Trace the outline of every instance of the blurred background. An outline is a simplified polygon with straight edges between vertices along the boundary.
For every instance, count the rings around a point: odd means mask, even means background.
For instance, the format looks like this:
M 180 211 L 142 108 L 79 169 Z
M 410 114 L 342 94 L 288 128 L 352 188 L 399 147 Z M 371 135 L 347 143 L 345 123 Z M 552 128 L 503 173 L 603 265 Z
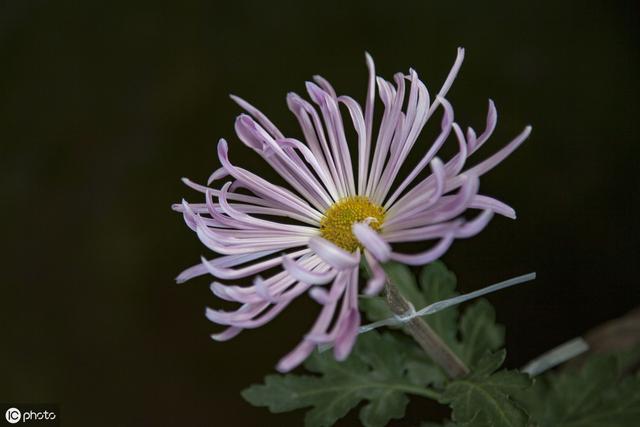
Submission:
M 59 402 L 64 426 L 227 426 L 301 425 L 301 412 L 275 416 L 242 400 L 239 391 L 264 377 L 310 326 L 316 306 L 304 297 L 264 328 L 248 332 L 223 345 L 208 338 L 219 329 L 204 318 L 205 306 L 217 306 L 205 277 L 177 286 L 173 277 L 208 253 L 169 206 L 184 197 L 193 202 L 201 197 L 181 184 L 184 175 L 202 183 L 218 165 L 214 150 L 219 136 L 230 140 L 232 159 L 270 178 L 269 170 L 234 137 L 233 122 L 240 110 L 226 95 L 236 93 L 262 109 L 286 134 L 301 136 L 284 102 L 287 91 L 304 92 L 304 81 L 319 73 L 331 81 L 339 92 L 363 100 L 366 86 L 365 50 L 372 54 L 383 77 L 414 67 L 435 94 L 455 58 L 456 46 L 466 47 L 466 61 L 449 95 L 459 123 L 483 129 L 488 97 L 495 100 L 499 113 L 498 129 L 478 158 L 494 152 L 530 123 L 535 130 L 527 143 L 482 181 L 483 193 L 495 196 L 517 208 L 517 222 L 498 217 L 478 238 L 457 242 L 444 258 L 466 292 L 532 270 L 539 274 L 535 283 L 490 296 L 500 322 L 507 324 L 508 365 L 517 367 L 546 350 L 636 306 L 640 300 L 638 281 L 638 160 L 640 152 L 639 11 L 635 1 L 407 1 L 400 4 L 379 1 L 267 2 L 162 1 L 93 2 L 10 0 L 0 2 L 0 200 L 2 204 L 3 277 L 0 312 L 0 402 Z M 431 416 L 425 400 L 415 399 L 397 426 L 411 426 Z M 357 425 L 355 416 L 339 425 Z

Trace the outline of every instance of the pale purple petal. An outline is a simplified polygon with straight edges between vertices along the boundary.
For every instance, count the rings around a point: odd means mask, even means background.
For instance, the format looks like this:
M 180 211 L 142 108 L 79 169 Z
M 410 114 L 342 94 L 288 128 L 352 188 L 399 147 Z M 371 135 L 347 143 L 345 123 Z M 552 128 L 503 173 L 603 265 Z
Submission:
M 307 90 L 313 101 L 319 106 L 324 121 L 338 174 L 341 178 L 342 187 L 346 190 L 346 195 L 355 195 L 355 186 L 350 154 L 346 140 L 341 116 L 338 107 L 337 100 L 332 97 L 326 92 L 313 83 L 307 81 L 306 86 Z
M 332 243 L 325 239 L 318 236 L 316 236 L 309 239 L 308 246 L 319 256 L 326 262 L 335 268 L 341 270 L 349 268 L 358 265 L 360 258 L 358 253 L 350 253 Z
M 391 210 L 394 208 L 392 205 L 402 193 L 413 181 L 424 168 L 428 164 L 429 164 L 448 137 L 451 130 L 454 118 L 452 106 L 449 102 L 442 98 L 440 102 L 443 107 L 445 112 L 441 124 L 441 132 L 434 143 L 420 161 L 398 187 L 391 197 L 386 201 L 385 206 Z
M 374 108 L 376 84 L 375 83 L 375 65 L 370 53 L 365 53 L 365 57 L 369 75 L 365 109 L 364 116 L 367 135 L 366 157 L 369 158 L 369 152 L 372 142 L 372 131 Z
M 205 186 L 183 179 L 186 185 L 205 195 L 204 203 L 182 203 L 173 205 L 204 245 L 221 256 L 190 267 L 177 277 L 178 283 L 208 273 L 219 279 L 229 280 L 254 278 L 249 285 L 231 285 L 214 281 L 210 288 L 218 298 L 239 304 L 231 311 L 206 309 L 207 319 L 229 327 L 211 338 L 221 341 L 231 339 L 245 329 L 256 328 L 268 323 L 297 298 L 307 292 L 322 307 L 314 325 L 296 348 L 279 361 L 277 369 L 285 373 L 302 363 L 319 344 L 332 346 L 336 360 L 343 360 L 349 355 L 357 337 L 361 320 L 358 308 L 358 277 L 360 258 L 363 252 L 371 273 L 364 290 L 365 295 L 375 295 L 383 289 L 386 279 L 381 263 L 391 260 L 411 265 L 421 265 L 436 260 L 445 253 L 454 240 L 472 237 L 484 229 L 495 213 L 515 219 L 515 210 L 498 200 L 479 194 L 479 178 L 511 154 L 530 135 L 530 127 L 492 156 L 465 171 L 467 159 L 487 141 L 496 128 L 497 110 L 490 99 L 485 128 L 479 136 L 470 126 L 465 133 L 454 120 L 453 107 L 445 98 L 459 72 L 465 51 L 459 47 L 456 59 L 433 103 L 426 87 L 414 70 L 395 74 L 392 83 L 376 76 L 373 60 L 365 54 L 369 75 L 366 98 L 362 107 L 350 96 L 340 96 L 326 79 L 316 75 L 306 86 L 314 105 L 293 93 L 287 94 L 287 104 L 299 122 L 304 139 L 300 141 L 285 136 L 264 114 L 242 99 L 231 96 L 249 115 L 241 114 L 234 124 L 238 138 L 262 157 L 289 185 L 281 188 L 258 175 L 231 163 L 226 141 L 219 140 L 218 156 L 222 166 L 211 174 Z M 356 195 L 365 197 L 385 209 L 380 231 L 375 231 L 367 221 L 351 224 L 353 234 L 363 249 L 350 252 L 321 237 L 321 225 L 329 208 L 344 198 Z M 420 159 L 405 177 L 400 175 L 424 127 L 440 105 L 444 110 L 439 135 L 432 141 L 420 142 Z M 390 243 L 428 241 L 433 245 L 420 253 L 406 254 L 393 251 Z M 436 156 L 453 132 L 458 151 L 444 163 Z M 373 138 L 376 88 L 383 108 L 375 142 Z M 357 172 L 353 170 L 347 137 L 356 134 L 357 138 Z M 347 130 L 339 103 L 344 105 L 351 119 Z M 472 220 L 466 220 L 469 208 L 481 210 Z M 228 178 L 219 190 L 207 187 L 224 178 Z M 263 279 L 257 275 L 275 268 L 280 270 Z M 424 176 L 428 164 L 432 170 Z
M 342 324 L 334 345 L 334 353 L 336 360 L 341 361 L 345 360 L 349 355 L 355 343 L 361 321 L 360 315 L 358 309 L 350 309 L 345 319 Z
M 513 208 L 498 200 L 493 198 L 482 195 L 477 195 L 470 201 L 470 208 L 479 209 L 491 210 L 496 213 L 502 215 L 511 219 L 516 219 L 516 213 Z
M 291 352 L 281 359 L 277 364 L 276 369 L 281 373 L 286 373 L 292 370 L 301 364 L 316 348 L 316 344 L 308 341 L 304 340 Z
M 366 124 L 360 107 L 355 100 L 346 96 L 342 96 L 337 99 L 346 106 L 352 119 L 354 127 L 358 136 L 358 189 L 357 194 L 364 194 L 365 185 L 367 180 L 370 150 L 367 141 L 367 135 Z
M 269 251 L 253 252 L 249 254 L 224 256 L 217 258 L 214 260 L 208 260 L 209 263 L 221 268 L 227 268 L 243 264 L 272 254 L 276 252 L 276 250 L 271 250 Z M 208 270 L 202 262 L 185 270 L 178 275 L 176 279 L 176 283 L 182 283 L 195 277 L 207 274 Z
M 337 326 L 337 335 L 334 344 L 334 355 L 337 360 L 341 361 L 346 359 L 350 353 L 356 340 L 361 321 L 360 315 L 357 304 L 358 292 L 357 288 L 358 284 L 358 274 L 357 269 L 354 269 L 347 287 L 344 304 L 347 308 L 346 316 L 342 319 L 341 323 Z
M 241 181 L 255 192 L 272 200 L 290 207 L 319 221 L 322 215 L 317 211 L 313 209 L 304 201 L 290 192 L 280 187 L 274 185 L 252 173 L 240 168 L 237 168 L 231 164 L 228 158 L 228 146 L 225 140 L 221 139 L 218 145 L 218 157 L 225 168 L 233 177 Z
M 217 334 L 213 334 L 209 336 L 216 341 L 223 342 L 231 339 L 238 335 L 243 329 L 238 327 L 232 326 L 233 327 L 229 327 L 222 332 Z
M 223 178 L 229 175 L 225 168 L 221 167 L 222 168 L 219 168 L 211 174 L 207 181 L 207 185 L 211 185 L 211 183 L 215 181 Z
M 388 261 L 391 253 L 391 248 L 387 242 L 375 231 L 365 223 L 357 223 L 352 226 L 353 233 L 360 243 L 377 259 L 382 262 Z
M 474 236 L 484 229 L 493 217 L 493 212 L 489 210 L 485 210 L 473 220 L 465 223 L 456 231 L 456 238 L 468 238 Z
M 313 79 L 323 90 L 329 94 L 332 98 L 337 99 L 337 95 L 336 92 L 331 84 L 325 79 L 321 76 L 319 75 L 315 75 L 314 74 Z
M 230 95 L 230 98 L 250 114 L 264 127 L 269 131 L 274 138 L 284 138 L 284 136 L 270 120 L 261 112 L 246 101 L 241 98 L 234 95 Z
M 292 158 L 293 153 L 289 150 L 285 151 L 289 144 L 286 139 L 274 139 L 248 115 L 240 115 L 236 120 L 235 128 L 239 138 L 263 157 L 265 161 L 299 193 L 317 209 L 324 210 L 330 206 L 332 202 L 330 197 L 320 183 L 304 164 L 296 162 L 297 158 Z
M 347 284 L 349 277 L 348 272 L 343 271 L 339 272 L 328 291 L 323 287 L 313 287 L 309 292 L 310 297 L 320 304 L 325 305 L 336 302 L 342 295 Z
M 295 262 L 293 258 L 289 256 L 284 256 L 282 263 L 285 270 L 293 277 L 302 282 L 315 285 L 328 283 L 332 281 L 337 274 L 337 270 L 331 270 L 326 272 L 320 273 L 313 272 L 301 266 L 299 263 Z
M 453 233 L 441 239 L 435 246 L 434 246 L 428 250 L 417 254 L 404 254 L 392 252 L 391 259 L 395 261 L 411 265 L 423 265 L 432 262 L 436 260 L 445 253 L 452 243 L 454 238 Z
M 369 296 L 376 295 L 381 291 L 385 284 L 386 280 L 386 275 L 384 270 L 378 261 L 367 251 L 365 251 L 364 254 L 371 271 L 370 277 L 368 281 L 367 280 L 367 285 L 364 291 L 364 294 Z
M 290 260 L 309 252 L 308 248 L 285 256 L 282 256 L 274 258 L 239 269 L 220 267 L 202 257 L 201 260 L 203 265 L 210 274 L 221 279 L 232 280 L 240 278 L 248 277 L 282 264 L 284 259 Z
M 385 240 L 392 243 L 399 242 L 426 241 L 435 239 L 439 239 L 451 234 L 455 234 L 455 230 L 463 223 L 463 219 L 457 219 L 452 221 L 428 225 L 424 225 L 413 223 L 405 223 L 401 224 L 402 227 L 398 230 L 384 232 L 384 236 Z
M 488 110 L 485 129 L 481 135 L 476 139 L 475 134 L 471 128 L 468 129 L 469 134 L 473 136 L 473 141 L 468 141 L 469 146 L 468 147 L 469 152 L 472 153 L 481 147 L 490 137 L 495 129 L 497 122 L 497 110 L 493 101 L 489 98 L 488 105 Z
M 521 134 L 520 134 L 508 144 L 499 151 L 484 161 L 465 172 L 466 173 L 471 173 L 480 176 L 492 169 L 500 163 L 514 151 L 527 139 L 530 134 L 532 129 L 531 126 L 527 126 Z M 459 179 L 453 179 L 447 186 L 448 189 L 456 188 L 460 183 Z
M 456 59 L 443 85 L 436 98 L 436 100 L 431 107 L 428 114 L 432 114 L 435 109 L 438 105 L 442 98 L 446 97 L 447 94 L 460 69 L 465 56 L 465 52 L 463 48 L 459 47 L 457 50 L 457 54 Z
M 327 142 L 323 126 L 316 110 L 312 105 L 294 93 L 289 93 L 287 97 L 287 102 L 290 109 L 297 118 L 303 131 L 306 140 L 310 148 L 314 155 L 323 166 L 331 174 L 332 180 L 332 186 L 336 188 L 337 194 L 333 196 L 335 200 L 346 196 L 347 192 L 343 184 L 342 178 L 338 173 L 332 152 Z

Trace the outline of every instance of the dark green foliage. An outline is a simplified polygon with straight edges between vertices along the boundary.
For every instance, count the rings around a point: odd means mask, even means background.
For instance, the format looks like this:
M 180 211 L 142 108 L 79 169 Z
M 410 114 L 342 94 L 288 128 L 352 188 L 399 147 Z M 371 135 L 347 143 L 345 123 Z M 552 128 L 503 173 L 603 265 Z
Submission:
M 452 420 L 461 426 L 488 427 L 523 427 L 527 424 L 528 416 L 521 406 L 512 399 L 513 394 L 530 386 L 532 382 L 527 375 L 514 371 L 503 370 L 496 372 L 503 362 L 507 352 L 503 350 L 493 354 L 488 354 L 483 357 L 468 376 L 448 383 L 441 397 L 440 402 L 450 405 L 452 409 Z
M 620 359 L 612 355 L 591 357 L 581 369 L 563 371 L 559 373 L 550 373 L 537 379 L 533 387 L 519 394 L 518 398 L 525 403 L 536 426 L 543 427 L 634 427 L 640 426 L 640 379 L 638 375 L 620 378 Z
M 496 350 L 502 347 L 504 343 L 504 327 L 495 322 L 495 310 L 486 300 L 482 299 L 471 304 L 459 320 L 459 307 L 452 307 L 423 318 L 461 358 L 464 362 L 470 365 L 476 364 L 485 353 Z M 419 276 L 419 285 L 407 266 L 395 263 L 387 263 L 384 267 L 389 278 L 400 290 L 403 295 L 412 302 L 416 309 L 420 309 L 432 303 L 457 296 L 456 287 L 456 276 L 441 262 L 437 261 L 424 267 Z M 361 299 L 360 306 L 370 320 L 375 321 L 385 319 L 392 315 L 383 298 L 379 297 Z
M 255 406 L 266 406 L 273 412 L 283 412 L 306 407 L 312 407 L 305 417 L 305 426 L 330 426 L 364 400 L 369 401 L 360 411 L 360 419 L 366 427 L 385 426 L 390 419 L 403 417 L 408 400 L 406 393 L 429 393 L 414 383 L 415 379 L 410 378 L 406 366 L 409 346 L 397 338 L 372 331 L 360 337 L 350 357 L 344 362 L 335 361 L 331 352 L 315 353 L 306 361 L 305 366 L 308 370 L 319 375 L 273 375 L 267 376 L 263 385 L 254 385 L 243 392 L 243 397 Z M 427 382 L 427 378 L 418 382 Z
M 634 376 L 622 379 L 620 373 L 629 366 L 630 356 L 591 358 L 582 370 L 548 374 L 532 382 L 528 375 L 511 370 L 501 369 L 506 353 L 502 348 L 504 344 L 504 327 L 496 323 L 494 308 L 485 300 L 479 300 L 469 305 L 461 316 L 458 307 L 452 307 L 424 318 L 429 324 L 471 369 L 471 373 L 463 378 L 449 380 L 445 375 L 410 337 L 397 331 L 384 333 L 372 331 L 360 336 L 350 357 L 344 362 L 335 361 L 331 352 L 316 352 L 303 364 L 313 375 L 269 375 L 263 384 L 251 386 L 243 392 L 243 397 L 254 405 L 267 407 L 274 413 L 309 407 L 304 424 L 309 427 L 329 427 L 360 404 L 359 418 L 365 427 L 383 427 L 391 420 L 403 418 L 410 395 L 430 398 L 452 407 L 451 420 L 440 423 L 425 422 L 419 427 L 640 427 L 640 377 Z M 418 310 L 434 302 L 455 296 L 456 278 L 442 263 L 436 262 L 423 268 L 417 282 L 409 267 L 389 262 L 384 267 L 389 278 Z M 382 297 L 361 298 L 360 305 L 370 321 L 386 319 L 392 315 Z

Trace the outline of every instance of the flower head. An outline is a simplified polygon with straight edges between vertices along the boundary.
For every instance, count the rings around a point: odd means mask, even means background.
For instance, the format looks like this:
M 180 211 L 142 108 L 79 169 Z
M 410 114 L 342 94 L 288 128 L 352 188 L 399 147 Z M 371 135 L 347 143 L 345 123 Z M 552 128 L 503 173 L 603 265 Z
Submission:
M 433 100 L 415 71 L 395 74 L 393 83 L 376 76 L 372 58 L 366 55 L 369 72 L 368 88 L 364 108 L 349 96 L 339 96 L 326 80 L 318 76 L 306 86 L 311 103 L 294 93 L 287 95 L 288 106 L 299 122 L 303 139 L 287 138 L 264 114 L 242 99 L 231 96 L 246 112 L 236 119 L 235 128 L 238 138 L 262 157 L 287 183 L 289 188 L 279 186 L 231 162 L 227 141 L 220 139 L 217 156 L 223 166 L 212 174 L 206 187 L 184 179 L 187 185 L 204 194 L 205 202 L 174 205 L 205 246 L 221 256 L 211 260 L 204 259 L 178 276 L 179 282 L 208 273 L 220 280 L 246 280 L 251 284 L 236 286 L 213 281 L 211 288 L 216 297 L 241 304 L 235 311 L 207 309 L 206 316 L 213 322 L 228 327 L 212 338 L 222 341 L 230 339 L 246 329 L 257 328 L 270 321 L 299 296 L 307 294 L 320 304 L 320 313 L 315 323 L 299 345 L 279 362 L 278 369 L 286 372 L 297 366 L 319 345 L 331 344 L 337 360 L 347 357 L 355 341 L 360 323 L 358 305 L 360 261 L 364 259 L 372 273 L 362 291 L 368 295 L 379 294 L 386 280 L 381 263 L 392 260 L 411 265 L 421 265 L 439 258 L 456 239 L 471 237 L 483 229 L 495 213 L 515 219 L 514 210 L 498 200 L 479 194 L 479 178 L 513 152 L 530 135 L 530 126 L 499 151 L 472 167 L 465 167 L 467 159 L 489 139 L 496 125 L 497 111 L 490 100 L 485 129 L 479 135 L 470 127 L 464 132 L 454 120 L 453 108 L 445 97 L 459 70 L 464 56 L 464 50 L 459 48 L 456 60 L 444 84 Z M 431 144 L 417 141 L 421 132 L 438 108 L 442 110 L 439 134 Z M 394 243 L 424 241 L 430 246 L 422 252 L 409 254 L 393 250 Z M 458 152 L 445 162 L 436 156 L 447 140 L 454 140 Z M 399 173 L 413 148 L 420 152 L 420 160 L 402 177 Z M 383 107 L 380 124 L 373 123 L 376 88 Z M 353 126 L 357 140 L 348 142 L 346 126 Z M 469 220 L 463 216 L 469 209 L 480 212 Z M 275 268 L 278 272 L 264 278 L 259 274 Z M 341 104 L 348 114 L 341 114 Z M 214 189 L 212 182 L 222 183 Z

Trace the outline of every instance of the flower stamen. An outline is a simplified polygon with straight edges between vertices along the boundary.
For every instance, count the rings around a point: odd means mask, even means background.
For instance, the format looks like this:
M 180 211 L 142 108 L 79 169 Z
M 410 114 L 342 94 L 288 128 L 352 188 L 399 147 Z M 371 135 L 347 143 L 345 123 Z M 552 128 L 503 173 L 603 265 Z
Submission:
M 383 207 L 374 203 L 367 196 L 351 196 L 342 199 L 331 206 L 325 213 L 320 225 L 320 235 L 325 239 L 350 252 L 355 252 L 358 248 L 363 249 L 363 247 L 353 234 L 352 229 L 353 224 L 360 222 L 365 222 L 374 230 L 378 232 L 381 230 L 385 215 Z

